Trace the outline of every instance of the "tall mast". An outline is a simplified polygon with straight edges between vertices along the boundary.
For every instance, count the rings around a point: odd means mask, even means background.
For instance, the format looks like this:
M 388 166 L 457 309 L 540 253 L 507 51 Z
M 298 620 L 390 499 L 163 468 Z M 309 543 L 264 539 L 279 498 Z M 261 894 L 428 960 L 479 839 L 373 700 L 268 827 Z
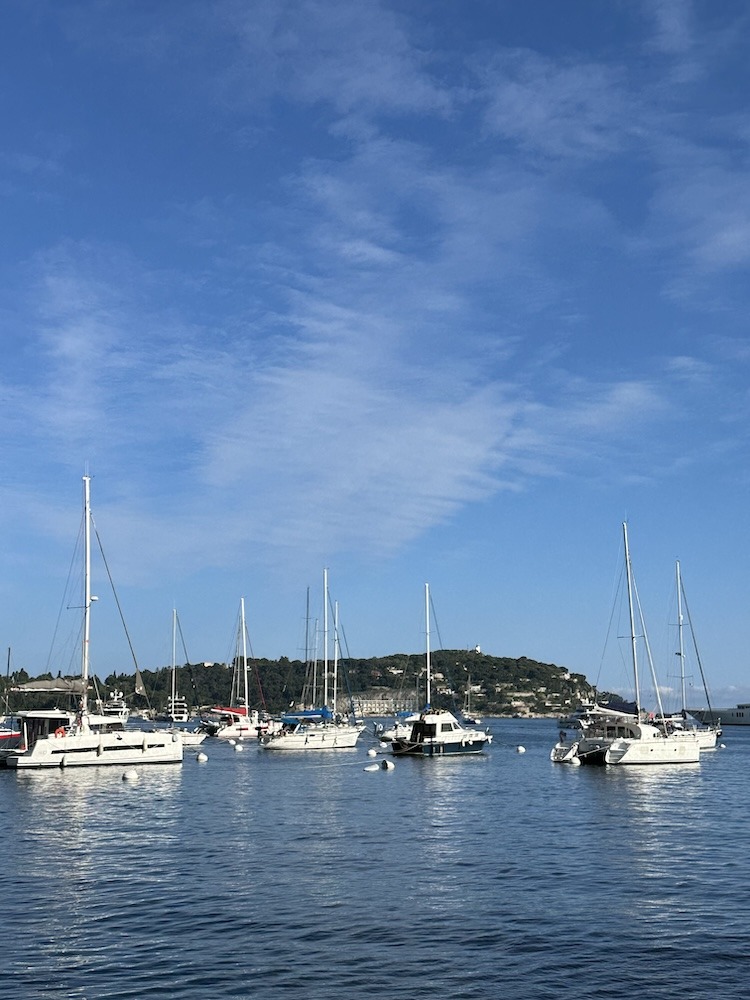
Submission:
M 427 706 L 431 705 L 431 672 L 430 649 L 430 613 L 429 584 L 425 583 L 425 605 L 426 627 L 426 698 Z
M 325 567 L 324 572 L 324 625 L 323 629 L 324 633 L 324 692 L 323 703 L 326 708 L 328 705 L 328 571 Z
M 685 667 L 683 636 L 682 590 L 680 567 L 680 563 L 677 559 L 676 564 L 677 613 L 678 639 L 678 653 L 680 668 L 681 694 L 681 707 L 684 716 L 686 710 L 686 690 Z
M 310 589 L 308 585 L 306 592 L 306 604 L 305 627 L 305 661 L 306 667 L 309 667 L 310 660 L 309 639 L 310 617 Z
M 332 709 L 335 718 L 337 709 L 338 666 L 339 654 L 339 609 L 338 600 L 334 604 L 334 660 L 333 683 Z
M 81 713 L 82 717 L 87 711 L 88 707 L 87 693 L 89 673 L 90 611 L 92 598 L 91 593 L 90 573 L 91 569 L 91 538 L 90 479 L 89 475 L 83 475 L 84 517 L 84 613 L 82 647 L 82 684 Z
M 241 644 L 243 668 L 243 678 L 244 704 L 246 712 L 246 716 L 249 717 L 249 704 L 248 681 L 246 633 L 245 610 L 245 600 L 242 596 L 240 605 L 241 631 Z
M 176 640 L 177 618 L 177 613 L 175 608 L 173 608 L 172 621 L 172 663 L 171 694 L 172 702 L 171 711 L 173 715 L 175 709 L 174 705 L 176 698 Z
M 629 612 L 631 648 L 634 677 L 634 685 L 636 708 L 637 714 L 640 715 L 640 697 L 637 658 L 635 623 L 633 600 L 633 589 L 632 570 L 628 542 L 627 523 L 623 521 L 623 532 L 626 570 Z

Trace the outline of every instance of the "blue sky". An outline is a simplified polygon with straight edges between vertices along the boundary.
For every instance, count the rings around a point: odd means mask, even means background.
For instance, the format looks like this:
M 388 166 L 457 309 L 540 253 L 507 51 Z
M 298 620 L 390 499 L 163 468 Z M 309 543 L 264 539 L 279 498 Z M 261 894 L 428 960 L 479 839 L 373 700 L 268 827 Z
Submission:
M 675 558 L 679 559 L 715 702 L 749 699 L 748 477 L 750 188 L 747 42 L 750 16 L 741 2 L 434 0 L 239 0 L 138 2 L 11 0 L 3 6 L 0 285 L 3 557 L 0 626 L 15 665 L 36 673 L 45 668 L 78 528 L 82 474 L 89 465 L 94 515 L 140 665 L 149 668 L 170 662 L 172 606 L 177 607 L 191 660 L 229 656 L 238 600 L 244 596 L 256 656 L 303 656 L 306 587 L 318 618 L 324 565 L 353 657 L 420 650 L 424 647 L 423 585 L 430 583 L 443 645 L 559 663 L 613 688 L 624 682 L 601 665 L 625 518 L 649 633 L 669 633 Z M 92 665 L 98 674 L 133 669 L 102 570 L 95 565 Z

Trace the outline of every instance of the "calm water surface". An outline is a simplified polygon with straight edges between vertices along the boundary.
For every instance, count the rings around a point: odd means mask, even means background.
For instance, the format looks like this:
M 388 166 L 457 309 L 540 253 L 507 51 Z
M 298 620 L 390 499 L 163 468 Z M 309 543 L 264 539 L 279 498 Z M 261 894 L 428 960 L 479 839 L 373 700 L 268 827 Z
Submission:
M 328 755 L 283 755 L 207 741 L 204 765 L 188 755 L 182 768 L 142 768 L 139 782 L 123 782 L 120 768 L 29 774 L 0 771 L 3 841 L 0 883 L 3 918 L 0 971 L 7 994 L 26 1000 L 46 998 L 216 1000 L 286 997 L 409 1000 L 423 994 L 434 1000 L 545 1000 L 549 998 L 746 998 L 750 965 L 750 864 L 748 854 L 750 731 L 726 729 L 725 748 L 695 764 L 647 768 L 569 768 L 547 760 L 558 733 L 553 720 L 495 720 L 495 742 L 485 756 L 452 760 L 397 760 L 394 771 L 365 772 L 367 741 L 357 751 Z

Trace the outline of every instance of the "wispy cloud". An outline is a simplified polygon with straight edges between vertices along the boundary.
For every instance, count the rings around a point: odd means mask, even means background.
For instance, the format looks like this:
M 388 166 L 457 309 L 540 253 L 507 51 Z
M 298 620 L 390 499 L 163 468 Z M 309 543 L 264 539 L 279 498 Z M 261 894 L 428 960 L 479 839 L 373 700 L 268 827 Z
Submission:
M 468 504 L 554 476 L 618 468 L 612 456 L 633 420 L 659 429 L 674 415 L 674 387 L 712 372 L 696 352 L 680 349 L 670 366 L 659 359 L 623 365 L 619 373 L 576 370 L 575 329 L 560 314 L 583 316 L 582 289 L 606 312 L 606 292 L 596 287 L 602 259 L 615 255 L 625 271 L 650 271 L 657 256 L 666 289 L 686 288 L 695 274 L 738 273 L 747 263 L 746 183 L 740 165 L 711 152 L 706 136 L 685 135 L 677 98 L 636 79 L 622 59 L 543 54 L 513 45 L 465 55 L 455 78 L 429 30 L 386 4 L 269 3 L 185 4 L 178 22 L 165 12 L 130 11 L 126 30 L 111 4 L 82 5 L 87 17 L 63 14 L 76 43 L 150 70 L 186 68 L 168 76 L 170 90 L 189 94 L 181 114 L 217 115 L 211 127 L 235 148 L 247 133 L 267 137 L 282 166 L 265 169 L 263 197 L 246 194 L 241 161 L 219 191 L 198 189 L 192 201 L 171 196 L 161 217 L 146 220 L 151 232 L 176 239 L 158 272 L 148 254 L 96 239 L 61 242 L 36 255 L 25 386 L 10 388 L 36 446 L 56 461 L 78 467 L 82 456 L 128 467 L 121 525 L 135 518 L 147 552 L 188 562 L 238 558 L 243 546 L 291 551 L 303 544 L 328 552 L 348 546 L 397 551 Z M 689 10 L 684 4 L 657 4 L 651 45 L 676 58 L 692 50 Z M 639 187 L 610 165 L 631 155 L 643 174 Z M 170 499 L 170 482 L 180 485 L 180 504 Z M 301 132 L 312 139 L 294 154 Z
M 484 118 L 487 130 L 519 144 L 527 152 L 556 157 L 598 158 L 620 152 L 628 141 L 630 134 L 638 130 L 639 111 L 636 94 L 628 90 L 623 70 L 617 67 L 571 59 L 562 63 L 530 51 L 510 50 L 499 55 L 481 71 L 486 107 Z

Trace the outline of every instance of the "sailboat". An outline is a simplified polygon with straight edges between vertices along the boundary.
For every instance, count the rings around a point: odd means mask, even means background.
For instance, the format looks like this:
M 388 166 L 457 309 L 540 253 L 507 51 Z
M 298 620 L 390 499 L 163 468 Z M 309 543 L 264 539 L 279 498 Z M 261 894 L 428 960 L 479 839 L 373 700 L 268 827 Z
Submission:
M 470 673 L 468 676 L 464 701 L 464 706 L 461 713 L 461 721 L 469 725 L 480 725 L 482 720 L 472 711 L 471 694 L 472 696 L 472 684 Z
M 15 718 L 11 715 L 8 696 L 10 681 L 11 650 L 9 646 L 7 654 L 7 663 L 4 700 L 4 714 L 0 715 L 0 763 L 2 763 L 9 752 L 18 746 L 21 737 Z
M 189 722 L 189 712 L 186 699 L 177 693 L 176 640 L 178 625 L 177 609 L 173 609 L 172 618 L 172 657 L 170 694 L 167 699 L 165 712 L 161 719 L 170 723 L 169 727 L 162 731 L 178 735 L 185 747 L 197 747 L 206 739 L 207 733 L 199 728 L 188 729 L 185 724 Z
M 234 672 L 229 706 L 216 706 L 201 718 L 200 730 L 213 737 L 226 740 L 243 740 L 249 738 L 258 738 L 270 729 L 275 728 L 273 720 L 261 716 L 257 710 L 249 708 L 248 662 L 247 649 L 247 629 L 245 611 L 245 600 L 243 596 L 240 600 L 239 620 L 234 660 Z
M 411 724 L 408 734 L 397 730 L 391 742 L 391 752 L 396 756 L 410 755 L 428 757 L 436 757 L 480 753 L 492 742 L 492 735 L 487 731 L 465 728 L 452 713 L 447 711 L 433 710 L 431 704 L 430 601 L 429 584 L 425 584 L 426 654 L 427 702 L 425 708 Z
M 631 658 L 635 693 L 636 711 L 634 715 L 609 711 L 584 725 L 581 736 L 574 742 L 568 743 L 562 739 L 552 749 L 550 757 L 553 762 L 574 762 L 587 764 L 638 765 L 677 763 L 697 763 L 700 758 L 700 744 L 696 736 L 689 732 L 671 730 L 665 719 L 642 614 L 639 603 L 639 622 L 649 660 L 659 710 L 658 719 L 641 711 L 635 608 L 637 596 L 631 566 L 627 526 L 625 521 L 622 526 L 628 602 Z
M 84 537 L 83 551 L 84 567 L 84 585 L 80 703 L 76 713 L 56 710 L 30 710 L 17 713 L 21 729 L 21 742 L 19 748 L 6 757 L 6 765 L 19 770 L 92 765 L 159 763 L 181 763 L 183 759 L 183 744 L 177 735 L 126 728 L 121 718 L 90 712 L 88 702 L 90 623 L 91 606 L 96 599 L 91 593 L 91 530 L 90 477 L 83 476 Z
M 699 740 L 701 750 L 714 750 L 721 735 L 721 729 L 717 719 L 711 708 L 707 685 L 687 604 L 681 572 L 680 561 L 677 559 L 675 568 L 677 603 L 677 624 L 678 648 L 676 654 L 679 660 L 680 677 L 681 710 L 678 714 L 667 717 L 669 725 L 679 731 L 689 731 Z M 686 656 L 683 638 L 684 621 L 683 610 L 683 602 L 687 611 L 693 645 L 703 684 L 708 709 L 702 720 L 704 724 L 699 725 L 689 719 L 691 714 L 687 708 L 686 689 L 686 672 L 685 668 Z
M 323 680 L 323 703 L 321 707 L 284 714 L 281 719 L 282 727 L 261 737 L 261 744 L 265 749 L 287 751 L 338 750 L 355 748 L 360 735 L 364 727 L 338 713 L 338 665 L 340 645 L 338 602 L 334 608 L 334 659 L 332 680 L 329 673 L 329 611 L 328 570 L 325 568 L 323 581 L 324 605 L 323 645 L 324 649 Z M 329 693 L 332 697 L 332 707 L 328 707 Z
M 186 699 L 178 694 L 177 685 L 176 646 L 177 622 L 177 611 L 173 608 L 172 617 L 172 653 L 170 694 L 167 699 L 165 716 L 167 721 L 173 723 L 186 723 L 189 719 L 189 713 Z

